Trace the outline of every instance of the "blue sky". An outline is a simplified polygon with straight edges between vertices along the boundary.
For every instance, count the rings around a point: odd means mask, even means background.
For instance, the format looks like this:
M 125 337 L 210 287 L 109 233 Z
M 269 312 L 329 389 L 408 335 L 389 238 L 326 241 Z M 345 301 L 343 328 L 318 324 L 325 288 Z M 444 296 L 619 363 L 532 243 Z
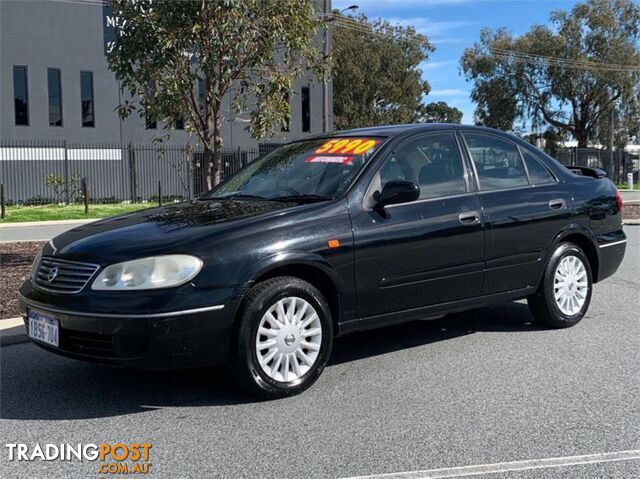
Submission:
M 474 106 L 469 97 L 471 86 L 459 72 L 459 60 L 463 51 L 479 39 L 479 33 L 482 27 L 496 28 L 506 27 L 515 34 L 525 33 L 534 24 L 548 24 L 550 12 L 557 9 L 570 10 L 577 1 L 571 0 L 333 0 L 333 9 L 341 9 L 354 4 L 359 6 L 358 12 L 366 14 L 370 18 L 381 17 L 403 25 L 413 25 L 417 31 L 426 35 L 437 49 L 422 67 L 423 75 L 431 84 L 432 90 L 424 102 L 443 101 L 462 110 L 464 114 L 463 123 L 473 123 Z

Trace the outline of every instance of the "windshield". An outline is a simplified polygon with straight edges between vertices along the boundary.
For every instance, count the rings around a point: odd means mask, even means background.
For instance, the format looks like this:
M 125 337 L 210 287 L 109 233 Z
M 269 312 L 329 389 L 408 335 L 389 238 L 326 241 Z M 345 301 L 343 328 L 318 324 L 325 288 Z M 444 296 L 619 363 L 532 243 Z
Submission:
M 337 137 L 302 141 L 283 146 L 255 161 L 232 176 L 223 183 L 201 197 L 203 199 L 238 198 L 242 197 L 275 200 L 280 199 L 310 198 L 319 200 L 335 198 L 346 190 L 354 178 L 381 143 L 381 139 L 357 137 Z

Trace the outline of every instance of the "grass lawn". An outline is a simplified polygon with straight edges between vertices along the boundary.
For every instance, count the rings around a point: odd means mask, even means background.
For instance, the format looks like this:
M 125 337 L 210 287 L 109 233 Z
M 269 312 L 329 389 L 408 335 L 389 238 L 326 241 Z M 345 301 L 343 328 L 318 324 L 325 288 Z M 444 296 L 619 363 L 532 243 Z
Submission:
M 619 189 L 628 189 L 628 183 L 619 183 L 615 186 Z M 634 190 L 635 191 L 640 190 L 640 183 L 635 183 L 633 188 Z
M 91 204 L 89 207 L 89 215 L 84 215 L 84 205 L 66 205 L 22 206 L 6 206 L 6 217 L 0 220 L 0 224 L 12 222 L 38 221 L 75 219 L 102 218 L 152 207 L 157 206 L 157 203 L 150 203 L 144 204 L 138 203 L 136 204 Z

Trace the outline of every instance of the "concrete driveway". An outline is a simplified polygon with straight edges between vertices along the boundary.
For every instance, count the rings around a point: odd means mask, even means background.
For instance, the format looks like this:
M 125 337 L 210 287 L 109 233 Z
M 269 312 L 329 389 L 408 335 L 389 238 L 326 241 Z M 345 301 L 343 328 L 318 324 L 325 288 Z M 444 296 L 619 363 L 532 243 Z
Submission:
M 640 190 L 628 190 L 624 191 L 624 189 L 621 193 L 624 202 L 625 201 L 640 201 Z

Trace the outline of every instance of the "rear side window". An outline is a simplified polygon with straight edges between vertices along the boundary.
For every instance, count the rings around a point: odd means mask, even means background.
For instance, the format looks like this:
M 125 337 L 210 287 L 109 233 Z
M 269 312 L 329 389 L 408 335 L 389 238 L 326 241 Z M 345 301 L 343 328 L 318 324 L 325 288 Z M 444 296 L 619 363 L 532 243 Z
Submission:
M 479 180 L 481 190 L 485 191 L 525 186 L 529 184 L 523 162 L 517 147 L 512 143 L 491 135 L 472 133 L 464 133 L 464 137 L 468 146 L 475 165 Z
M 533 185 L 537 185 L 553 183 L 555 182 L 555 178 L 552 174 L 536 156 L 527 150 L 521 149 L 522 154 L 528 170 L 530 183 Z
M 404 180 L 411 181 L 419 185 L 421 193 L 419 199 L 433 198 L 465 193 L 466 189 L 463 171 L 462 161 L 456 141 L 451 133 L 434 133 L 411 139 L 394 151 L 380 170 L 380 177 L 382 185 L 391 180 Z

